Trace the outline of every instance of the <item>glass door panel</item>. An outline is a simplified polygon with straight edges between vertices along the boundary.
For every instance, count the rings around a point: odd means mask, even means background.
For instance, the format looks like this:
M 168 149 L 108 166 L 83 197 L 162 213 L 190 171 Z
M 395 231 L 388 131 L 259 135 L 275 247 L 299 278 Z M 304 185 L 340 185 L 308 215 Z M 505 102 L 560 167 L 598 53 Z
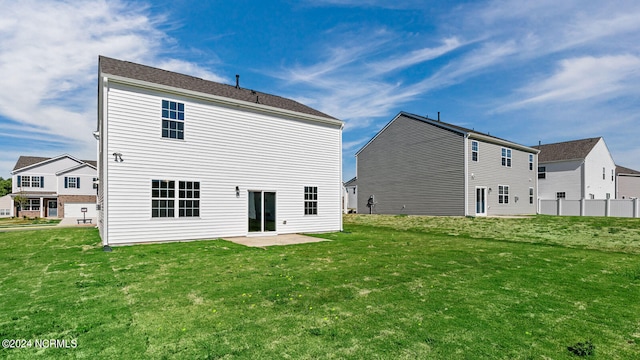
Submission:
M 249 191 L 249 199 L 248 222 L 249 232 L 262 232 L 262 192 Z
M 264 195 L 264 231 L 276 231 L 276 196 L 275 192 L 265 192 Z

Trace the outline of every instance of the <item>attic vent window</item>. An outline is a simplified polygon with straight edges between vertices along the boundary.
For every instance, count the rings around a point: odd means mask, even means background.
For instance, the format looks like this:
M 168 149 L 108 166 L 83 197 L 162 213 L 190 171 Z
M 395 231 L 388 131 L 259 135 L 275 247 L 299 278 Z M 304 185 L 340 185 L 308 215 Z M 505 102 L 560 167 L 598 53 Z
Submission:
M 184 122 L 185 118 L 184 113 L 184 104 L 172 101 L 162 100 L 162 138 L 184 139 Z

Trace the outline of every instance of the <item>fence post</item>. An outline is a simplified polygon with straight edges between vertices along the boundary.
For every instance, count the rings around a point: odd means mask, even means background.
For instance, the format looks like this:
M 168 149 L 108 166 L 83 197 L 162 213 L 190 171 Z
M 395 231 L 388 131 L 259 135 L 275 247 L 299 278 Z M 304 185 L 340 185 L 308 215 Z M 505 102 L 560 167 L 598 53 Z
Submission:
M 586 200 L 585 198 L 581 198 L 580 203 L 580 216 L 585 216 L 586 210 Z
M 636 198 L 632 200 L 633 206 L 632 214 L 633 218 L 635 218 L 639 217 L 638 208 L 638 198 Z
M 611 208 L 610 198 L 607 198 L 605 204 L 605 216 L 608 217 L 610 216 L 610 206 Z

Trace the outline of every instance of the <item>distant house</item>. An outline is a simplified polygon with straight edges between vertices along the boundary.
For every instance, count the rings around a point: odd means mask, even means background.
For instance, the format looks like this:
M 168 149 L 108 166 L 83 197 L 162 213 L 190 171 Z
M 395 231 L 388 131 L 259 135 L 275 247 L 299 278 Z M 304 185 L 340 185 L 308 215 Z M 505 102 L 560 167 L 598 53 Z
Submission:
M 342 204 L 343 192 L 341 166 L 342 121 L 290 99 L 242 88 L 238 78 L 235 86 L 222 84 L 186 75 L 101 56 L 99 60 L 98 105 L 98 131 L 94 134 L 99 140 L 99 227 L 103 245 L 189 240 L 237 236 L 254 236 L 292 233 L 338 231 L 342 229 Z
M 65 217 L 96 217 L 96 191 L 94 187 L 94 181 L 97 175 L 96 161 L 80 160 L 68 154 L 64 154 L 53 158 L 26 156 L 20 156 L 12 172 L 12 213 L 16 216 L 64 218 Z M 26 201 L 21 208 L 14 200 L 16 196 L 26 197 Z M 86 213 L 81 212 L 83 208 L 87 209 Z
M 561 198 L 569 200 L 592 199 L 606 199 L 615 197 L 615 173 L 616 165 L 602 137 L 598 137 L 571 141 L 541 145 L 532 147 L 540 150 L 538 172 L 539 198 L 544 200 Z
M 7 195 L 0 197 L 0 218 L 12 217 L 13 216 L 13 205 L 11 195 L 7 194 Z
M 535 214 L 537 210 L 536 194 L 537 156 L 538 150 L 473 130 L 405 112 L 401 112 L 395 117 L 356 154 L 357 172 L 357 209 L 359 213 L 478 216 L 517 214 Z
M 355 177 L 345 183 L 346 201 L 347 206 L 346 207 L 348 213 L 357 213 L 357 187 L 356 182 L 357 178 Z
M 616 199 L 627 199 L 640 198 L 640 171 L 633 170 L 625 167 L 620 166 L 616 166 Z

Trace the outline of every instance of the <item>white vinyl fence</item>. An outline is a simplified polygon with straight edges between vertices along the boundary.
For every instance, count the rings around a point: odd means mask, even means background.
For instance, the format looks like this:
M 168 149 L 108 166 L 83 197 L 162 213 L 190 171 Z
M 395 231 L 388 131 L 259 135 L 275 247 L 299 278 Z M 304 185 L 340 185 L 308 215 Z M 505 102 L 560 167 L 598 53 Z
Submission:
M 640 199 L 635 199 L 613 200 L 615 199 L 597 200 L 586 199 L 580 200 L 570 200 L 558 199 L 556 200 L 540 200 L 539 208 L 541 214 L 549 215 L 572 216 L 600 216 L 623 217 L 627 217 L 640 218 Z

